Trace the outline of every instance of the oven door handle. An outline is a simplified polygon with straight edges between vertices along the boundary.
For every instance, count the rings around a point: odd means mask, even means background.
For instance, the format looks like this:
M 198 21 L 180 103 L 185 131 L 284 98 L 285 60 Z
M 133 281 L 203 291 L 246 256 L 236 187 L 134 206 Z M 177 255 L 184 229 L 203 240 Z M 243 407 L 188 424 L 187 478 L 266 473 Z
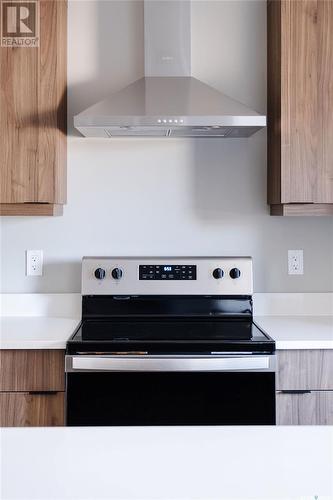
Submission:
M 204 372 L 213 371 L 217 372 L 232 371 L 275 371 L 275 355 L 228 356 L 200 356 L 196 357 L 176 356 L 151 356 L 147 355 L 135 356 L 123 356 L 119 355 L 113 356 L 92 356 L 79 355 L 75 356 L 66 356 L 66 372 L 142 372 Z

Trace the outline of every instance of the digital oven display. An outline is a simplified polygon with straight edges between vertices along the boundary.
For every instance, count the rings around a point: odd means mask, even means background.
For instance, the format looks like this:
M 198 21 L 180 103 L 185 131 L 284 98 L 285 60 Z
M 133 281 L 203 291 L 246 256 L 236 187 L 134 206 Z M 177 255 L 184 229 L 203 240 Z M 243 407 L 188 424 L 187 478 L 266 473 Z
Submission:
M 164 265 L 139 265 L 139 280 L 197 280 L 197 265 L 170 265 L 166 264 Z

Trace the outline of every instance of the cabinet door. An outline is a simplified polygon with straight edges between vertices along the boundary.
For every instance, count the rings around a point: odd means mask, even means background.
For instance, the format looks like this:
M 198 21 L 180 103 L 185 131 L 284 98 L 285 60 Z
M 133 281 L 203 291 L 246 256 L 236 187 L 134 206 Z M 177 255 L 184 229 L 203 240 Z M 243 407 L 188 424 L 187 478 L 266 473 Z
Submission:
M 278 392 L 276 397 L 277 425 L 333 425 L 333 391 L 312 391 L 310 392 L 298 393 Z
M 39 46 L 29 47 L 0 46 L 0 110 L 0 152 L 1 177 L 0 190 L 1 214 L 8 215 L 51 215 L 60 211 L 58 206 L 66 202 L 66 60 L 67 3 L 63 0 L 38 0 L 34 3 L 36 18 L 36 26 L 39 26 Z M 3 13 L 8 6 L 3 2 Z M 3 25 L 8 17 L 4 16 Z
M 32 48 L 26 49 L 20 48 L 16 49 L 1 47 L 0 52 L 0 63 L 1 67 L 0 78 L 0 105 L 1 109 L 0 118 L 1 135 L 0 142 L 1 156 L 0 160 L 1 170 L 1 194 L 0 199 L 1 203 L 17 203 L 37 201 L 36 185 L 37 181 L 37 170 L 36 153 L 38 146 L 38 129 L 33 122 L 29 123 L 29 115 L 34 114 L 38 106 L 38 97 L 36 89 L 36 79 L 38 64 L 38 49 Z
M 281 74 L 282 81 L 281 90 L 281 119 L 282 123 L 281 138 L 282 163 L 281 168 L 281 203 L 305 203 L 314 202 L 318 160 L 318 138 L 321 133 L 318 117 L 318 19 L 317 0 L 288 1 L 282 1 Z
M 65 391 L 65 369 L 64 365 L 65 359 L 65 352 L 62 350 L 0 350 L 0 391 L 6 391 L 10 392 L 21 391 Z
M 327 215 L 333 213 L 333 85 L 333 2 L 324 0 L 268 0 L 268 202 L 272 205 L 271 214 L 276 215 Z
M 278 368 L 277 369 L 277 390 L 333 390 L 333 350 L 317 350 L 281 350 L 277 351 Z
M 318 150 L 319 154 L 315 187 L 314 203 L 333 203 L 333 115 L 332 111 L 333 107 L 333 7 L 333 0 L 318 0 L 318 56 L 319 60 L 318 81 L 318 125 L 320 132 L 318 143 Z
M 36 394 L 32 393 L 22 393 L 9 392 L 5 393 L 0 393 L 0 427 L 46 426 L 64 426 L 64 392 Z

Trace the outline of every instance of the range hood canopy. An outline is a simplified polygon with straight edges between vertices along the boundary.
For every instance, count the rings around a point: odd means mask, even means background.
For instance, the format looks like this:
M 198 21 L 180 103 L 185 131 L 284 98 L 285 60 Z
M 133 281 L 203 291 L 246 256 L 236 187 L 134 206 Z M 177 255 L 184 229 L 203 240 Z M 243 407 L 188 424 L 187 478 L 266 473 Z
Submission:
M 138 80 L 127 87 L 113 94 L 105 100 L 94 105 L 74 117 L 74 125 L 85 137 L 103 137 L 107 138 L 118 137 L 204 137 L 235 138 L 248 137 L 266 125 L 266 116 L 261 115 L 197 79 L 191 76 L 190 62 L 191 58 L 191 2 L 179 0 L 144 0 L 145 26 L 145 77 Z

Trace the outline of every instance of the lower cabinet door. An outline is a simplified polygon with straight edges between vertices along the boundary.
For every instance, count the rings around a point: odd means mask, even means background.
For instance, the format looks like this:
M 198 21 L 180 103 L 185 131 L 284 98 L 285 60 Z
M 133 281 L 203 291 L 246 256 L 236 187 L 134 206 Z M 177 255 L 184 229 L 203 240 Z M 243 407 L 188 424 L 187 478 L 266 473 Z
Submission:
M 64 426 L 64 392 L 48 393 L 35 393 L 13 392 L 8 392 L 4 393 L 0 393 L 0 427 L 45 426 Z
M 333 425 L 333 391 L 303 391 L 287 392 L 279 391 L 276 395 L 276 411 L 277 425 Z

